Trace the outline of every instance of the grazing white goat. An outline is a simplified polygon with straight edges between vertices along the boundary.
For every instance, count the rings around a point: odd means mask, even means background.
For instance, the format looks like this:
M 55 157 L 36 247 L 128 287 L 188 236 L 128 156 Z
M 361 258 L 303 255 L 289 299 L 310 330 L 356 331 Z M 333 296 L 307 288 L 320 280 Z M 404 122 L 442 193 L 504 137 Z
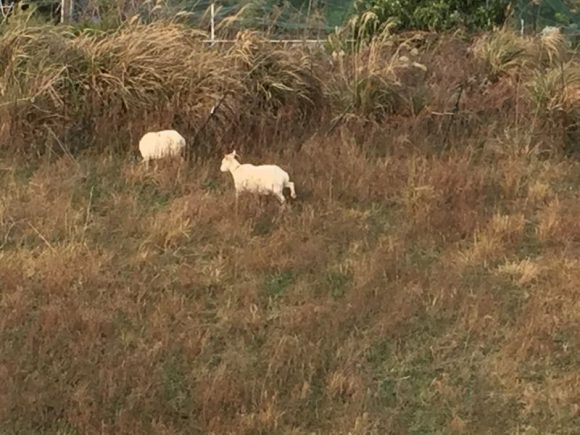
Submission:
M 221 163 L 220 172 L 230 172 L 233 177 L 235 188 L 236 210 L 239 194 L 243 192 L 248 192 L 265 195 L 273 195 L 278 199 L 283 207 L 286 201 L 282 190 L 286 187 L 290 189 L 290 194 L 292 198 L 296 198 L 295 188 L 294 183 L 290 181 L 289 174 L 278 166 L 274 165 L 266 165 L 240 164 L 235 158 L 239 156 L 234 149 L 233 152 L 225 155 Z
M 180 155 L 186 144 L 185 140 L 176 130 L 164 130 L 162 131 L 146 133 L 141 139 L 139 143 L 139 149 L 144 162 L 148 168 L 150 160 L 159 159 L 166 157 L 172 157 Z

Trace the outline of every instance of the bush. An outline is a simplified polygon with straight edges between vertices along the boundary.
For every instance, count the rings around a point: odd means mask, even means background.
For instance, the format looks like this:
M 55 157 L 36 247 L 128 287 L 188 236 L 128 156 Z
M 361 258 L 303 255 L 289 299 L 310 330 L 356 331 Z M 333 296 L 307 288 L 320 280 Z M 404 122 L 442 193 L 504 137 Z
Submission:
M 476 40 L 474 47 L 474 55 L 484 63 L 484 67 L 488 76 L 491 81 L 496 81 L 502 76 L 508 75 L 514 72 L 518 73 L 527 68 L 534 66 L 537 60 L 533 53 L 535 46 L 532 39 L 520 36 L 520 35 L 508 30 L 502 30 L 494 33 L 487 34 Z
M 414 29 L 421 30 L 443 31 L 459 26 L 465 27 L 469 30 L 481 30 L 490 29 L 494 26 L 502 24 L 506 18 L 506 10 L 509 0 L 489 0 L 487 7 L 485 1 L 433 0 L 356 0 L 355 5 L 355 13 L 354 18 L 362 22 L 368 20 L 368 13 L 372 14 L 374 25 L 369 30 L 373 27 L 378 28 L 383 23 L 390 19 L 395 18 L 400 30 Z
M 347 107 L 355 114 L 377 121 L 384 120 L 386 116 L 394 114 L 409 114 L 414 112 L 411 101 L 413 95 L 408 95 L 409 91 L 421 91 L 421 86 L 405 86 L 402 81 L 403 78 L 411 79 L 416 76 L 420 76 L 419 82 L 424 82 L 426 66 L 418 62 L 419 51 L 413 47 L 414 38 L 398 41 L 390 32 L 388 24 L 366 44 L 356 44 L 349 56 L 345 55 L 346 44 L 341 44 L 339 35 L 329 38 L 330 45 L 334 48 L 334 55 L 337 67 L 334 80 L 329 83 L 327 88 L 333 102 L 338 104 L 342 112 Z

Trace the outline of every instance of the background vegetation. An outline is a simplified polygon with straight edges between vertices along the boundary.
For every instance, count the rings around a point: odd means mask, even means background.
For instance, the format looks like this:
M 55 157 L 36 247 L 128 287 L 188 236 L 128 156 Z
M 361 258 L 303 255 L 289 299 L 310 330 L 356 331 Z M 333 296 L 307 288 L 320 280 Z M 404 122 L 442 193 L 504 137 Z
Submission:
M 491 30 L 507 21 L 519 28 L 523 25 L 526 30 L 538 31 L 545 26 L 562 26 L 571 33 L 579 32 L 580 18 L 577 0 L 474 0 L 468 1 L 446 0 L 429 1 L 419 0 L 258 0 L 158 0 L 154 1 L 148 0 L 73 0 L 73 21 L 89 27 L 114 28 L 131 16 L 138 15 L 145 21 L 187 13 L 190 24 L 200 27 L 209 27 L 209 9 L 213 2 L 217 22 L 236 16 L 236 29 L 251 29 L 274 34 L 279 37 L 320 37 L 354 17 L 371 19 L 379 25 L 393 18 L 400 30 L 423 30 L 444 31 L 461 28 L 471 31 Z M 22 7 L 37 6 L 46 17 L 52 13 L 60 20 L 59 0 L 19 0 Z M 68 9 L 70 0 L 65 0 Z
M 370 14 L 379 23 L 385 22 L 390 18 L 394 18 L 398 26 L 404 29 L 447 30 L 461 26 L 471 30 L 491 29 L 491 27 L 503 24 L 506 18 L 507 7 L 511 2 L 507 0 L 473 1 L 440 0 L 436 1 L 426 0 L 356 0 L 355 5 L 355 12 L 363 19 Z
M 577 160 L 580 63 L 565 39 L 555 34 L 542 38 L 502 30 L 473 38 L 424 32 L 394 34 L 391 21 L 371 32 L 355 20 L 329 36 L 325 50 L 267 44 L 263 33 L 241 32 L 232 46 L 208 46 L 205 29 L 195 29 L 181 19 L 131 20 L 108 30 L 46 25 L 14 18 L 0 33 L 0 426 L 4 433 L 198 433 L 203 434 L 350 433 L 354 434 L 459 433 L 577 433 L 580 421 L 580 318 L 578 282 L 580 278 L 580 165 Z M 234 215 L 231 176 L 218 172 L 222 153 L 235 147 L 247 162 L 277 162 L 289 171 L 296 184 L 298 200 L 283 214 L 272 201 L 243 197 L 238 215 Z M 148 171 L 137 163 L 137 143 L 144 131 L 175 127 L 187 137 L 191 158 L 184 162 L 166 162 Z

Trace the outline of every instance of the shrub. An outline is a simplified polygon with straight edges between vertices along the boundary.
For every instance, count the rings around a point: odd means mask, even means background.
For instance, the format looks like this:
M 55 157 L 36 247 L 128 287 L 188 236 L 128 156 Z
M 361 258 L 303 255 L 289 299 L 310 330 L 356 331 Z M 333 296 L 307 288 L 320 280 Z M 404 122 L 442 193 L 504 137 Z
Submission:
M 559 67 L 550 68 L 546 71 L 536 70 L 528 84 L 531 98 L 544 113 L 553 115 L 559 112 L 576 112 L 580 111 L 580 65 L 576 62 L 568 62 Z
M 362 25 L 371 13 L 377 29 L 383 23 L 392 18 L 396 19 L 399 29 L 405 30 L 412 29 L 440 31 L 448 30 L 461 25 L 469 30 L 479 30 L 490 29 L 494 26 L 502 24 L 506 18 L 506 10 L 509 0 L 493 0 L 488 2 L 482 1 L 474 1 L 468 2 L 456 0 L 356 0 L 354 8 L 354 18 Z
M 532 65 L 536 60 L 533 53 L 534 47 L 533 41 L 529 38 L 523 37 L 512 31 L 504 29 L 493 33 L 487 34 L 476 40 L 474 47 L 474 54 L 483 62 L 489 76 L 490 80 L 495 81 L 504 75 L 519 71 Z
M 400 79 L 404 76 L 410 76 L 417 73 L 424 75 L 426 67 L 417 61 L 418 51 L 412 47 L 413 36 L 406 40 L 399 41 L 390 33 L 394 23 L 390 21 L 384 24 L 380 32 L 374 34 L 368 43 L 355 35 L 356 44 L 349 48 L 344 42 L 345 37 L 352 32 L 362 32 L 357 35 L 365 34 L 365 27 L 356 27 L 356 23 L 351 21 L 342 34 L 333 34 L 329 39 L 337 67 L 336 79 L 329 83 L 328 90 L 333 102 L 338 103 L 340 110 L 378 121 L 391 114 L 413 112 L 407 90 Z M 349 56 L 345 56 L 345 50 L 351 51 Z M 372 21 L 367 21 L 368 25 L 373 26 Z

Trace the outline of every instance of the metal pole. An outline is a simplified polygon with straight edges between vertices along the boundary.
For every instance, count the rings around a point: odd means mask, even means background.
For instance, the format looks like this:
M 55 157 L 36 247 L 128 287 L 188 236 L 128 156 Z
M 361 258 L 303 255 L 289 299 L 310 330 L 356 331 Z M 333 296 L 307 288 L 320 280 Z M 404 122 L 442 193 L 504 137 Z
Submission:
M 61 7 L 60 22 L 61 24 L 64 23 L 65 11 L 66 4 L 66 0 L 61 0 Z
M 212 42 L 212 46 L 215 39 L 215 5 L 212 1 L 210 9 L 211 10 L 210 29 L 210 38 Z
M 304 30 L 304 39 L 308 38 L 307 37 L 307 33 L 310 27 L 310 19 L 312 3 L 312 0 L 309 0 L 307 14 L 307 18 L 306 27 Z

